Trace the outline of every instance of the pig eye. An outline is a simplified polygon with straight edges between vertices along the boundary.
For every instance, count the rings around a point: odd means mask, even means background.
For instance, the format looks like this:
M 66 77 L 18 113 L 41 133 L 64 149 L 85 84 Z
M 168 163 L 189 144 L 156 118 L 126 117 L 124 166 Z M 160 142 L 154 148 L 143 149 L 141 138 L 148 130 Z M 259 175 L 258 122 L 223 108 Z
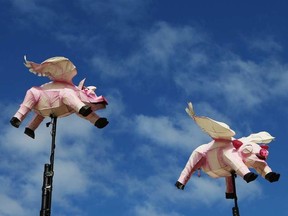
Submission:
M 249 144 L 245 146 L 242 151 L 244 154 L 248 154 L 252 153 L 253 149 L 253 146 Z

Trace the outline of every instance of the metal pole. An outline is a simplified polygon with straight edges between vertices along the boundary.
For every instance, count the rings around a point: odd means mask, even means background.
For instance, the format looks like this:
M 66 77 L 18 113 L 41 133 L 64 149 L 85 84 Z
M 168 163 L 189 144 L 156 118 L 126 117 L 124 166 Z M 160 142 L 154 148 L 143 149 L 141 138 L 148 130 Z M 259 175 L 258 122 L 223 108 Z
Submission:
M 44 167 L 43 179 L 42 194 L 42 200 L 41 207 L 40 216 L 50 216 L 51 214 L 52 193 L 53 185 L 52 187 L 53 182 L 54 170 L 54 157 L 56 145 L 55 146 L 56 133 L 56 129 L 57 117 L 51 116 L 51 122 L 47 123 L 47 128 L 51 123 L 52 125 L 51 135 L 52 137 L 51 149 L 50 160 L 50 164 L 45 164 Z
M 238 205 L 237 201 L 238 201 L 236 190 L 236 186 L 235 179 L 237 176 L 235 172 L 236 171 L 232 171 L 231 173 L 232 177 L 232 182 L 234 194 L 234 205 L 235 205 L 232 209 L 232 215 L 235 216 L 240 216 L 239 211 Z

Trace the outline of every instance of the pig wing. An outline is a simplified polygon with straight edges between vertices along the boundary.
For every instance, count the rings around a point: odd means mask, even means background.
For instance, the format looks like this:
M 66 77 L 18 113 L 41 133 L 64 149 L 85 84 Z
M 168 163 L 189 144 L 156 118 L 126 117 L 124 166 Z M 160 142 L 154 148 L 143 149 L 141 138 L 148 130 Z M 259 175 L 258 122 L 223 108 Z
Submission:
M 220 122 L 204 116 L 196 116 L 194 110 L 193 106 L 191 102 L 189 102 L 188 105 L 189 106 L 185 109 L 187 113 L 196 123 L 201 129 L 211 137 L 214 139 L 226 139 L 231 140 L 234 135 L 235 137 L 235 132 L 226 124 L 222 122 Z
M 40 64 L 30 61 L 27 60 L 25 55 L 24 57 L 24 64 L 29 70 L 31 72 L 39 76 L 45 76 L 54 81 L 58 81 L 72 83 L 73 76 L 74 77 L 77 73 L 77 71 L 72 69 L 76 69 L 72 62 L 68 59 L 64 57 L 53 57 L 46 60 Z
M 263 131 L 260 132 L 251 134 L 247 137 L 243 137 L 240 139 L 239 140 L 243 142 L 251 142 L 259 144 L 268 144 L 276 138 L 272 136 L 268 133 L 269 132 Z

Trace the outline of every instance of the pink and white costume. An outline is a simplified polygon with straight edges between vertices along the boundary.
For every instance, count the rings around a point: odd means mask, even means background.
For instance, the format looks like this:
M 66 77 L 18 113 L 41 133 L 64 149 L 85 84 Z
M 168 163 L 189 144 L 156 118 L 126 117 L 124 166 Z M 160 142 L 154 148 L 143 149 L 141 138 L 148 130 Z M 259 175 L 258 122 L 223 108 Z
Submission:
M 32 110 L 36 113 L 31 122 L 27 126 L 26 130 L 34 132 L 34 131 L 39 125 L 45 117 L 63 117 L 74 113 L 86 119 L 100 128 L 105 127 L 108 123 L 107 118 L 100 118 L 94 111 L 105 108 L 108 103 L 106 99 L 102 96 L 96 96 L 95 91 L 96 87 L 92 86 L 88 87 L 84 87 L 84 83 L 85 79 L 80 82 L 78 86 L 76 86 L 72 83 L 72 79 L 77 73 L 76 68 L 70 60 L 64 57 L 54 57 L 46 60 L 40 64 L 25 60 L 25 66 L 32 72 L 40 76 L 48 76 L 52 81 L 39 87 L 33 87 L 28 90 L 20 107 L 10 122 L 13 126 L 18 127 L 25 118 L 28 113 Z
M 196 170 L 201 169 L 210 176 L 214 178 L 225 177 L 226 181 L 226 198 L 233 198 L 232 178 L 231 173 L 234 172 L 243 178 L 247 182 L 255 180 L 257 175 L 250 171 L 249 168 L 253 168 L 262 176 L 270 182 L 274 182 L 279 180 L 280 174 L 273 172 L 266 162 L 268 154 L 268 147 L 266 144 L 270 143 L 275 138 L 266 132 L 261 132 L 237 139 L 233 138 L 235 132 L 225 123 L 216 121 L 207 117 L 201 116 L 196 116 L 193 109 L 192 103 L 190 103 L 186 111 L 203 131 L 207 133 L 213 140 L 209 143 L 200 146 L 193 151 L 186 165 L 176 183 L 176 187 L 183 190 L 191 176 Z

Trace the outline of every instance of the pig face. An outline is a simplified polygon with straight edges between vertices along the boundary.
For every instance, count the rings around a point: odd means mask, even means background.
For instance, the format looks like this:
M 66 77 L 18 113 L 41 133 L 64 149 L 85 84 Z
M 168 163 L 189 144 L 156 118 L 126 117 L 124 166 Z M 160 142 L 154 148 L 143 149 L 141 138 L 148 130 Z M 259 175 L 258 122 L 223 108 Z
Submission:
M 79 94 L 81 101 L 82 101 L 87 104 L 91 107 L 93 111 L 100 109 L 103 109 L 108 104 L 106 100 L 103 96 L 97 96 L 95 92 L 96 88 L 95 86 L 89 86 L 87 87 L 83 85 L 80 89 Z M 78 88 L 79 90 L 79 87 Z
M 267 163 L 265 162 L 269 154 L 267 145 L 260 145 L 253 142 L 244 142 L 242 143 L 241 141 L 237 140 L 238 141 L 233 143 L 234 146 L 237 150 L 244 163 L 249 167 L 253 167 L 254 162 Z
M 95 91 L 96 89 L 97 88 L 93 86 L 85 87 L 85 85 L 81 91 L 82 97 L 89 101 L 91 103 L 97 103 L 99 99 L 100 98 L 96 95 Z

